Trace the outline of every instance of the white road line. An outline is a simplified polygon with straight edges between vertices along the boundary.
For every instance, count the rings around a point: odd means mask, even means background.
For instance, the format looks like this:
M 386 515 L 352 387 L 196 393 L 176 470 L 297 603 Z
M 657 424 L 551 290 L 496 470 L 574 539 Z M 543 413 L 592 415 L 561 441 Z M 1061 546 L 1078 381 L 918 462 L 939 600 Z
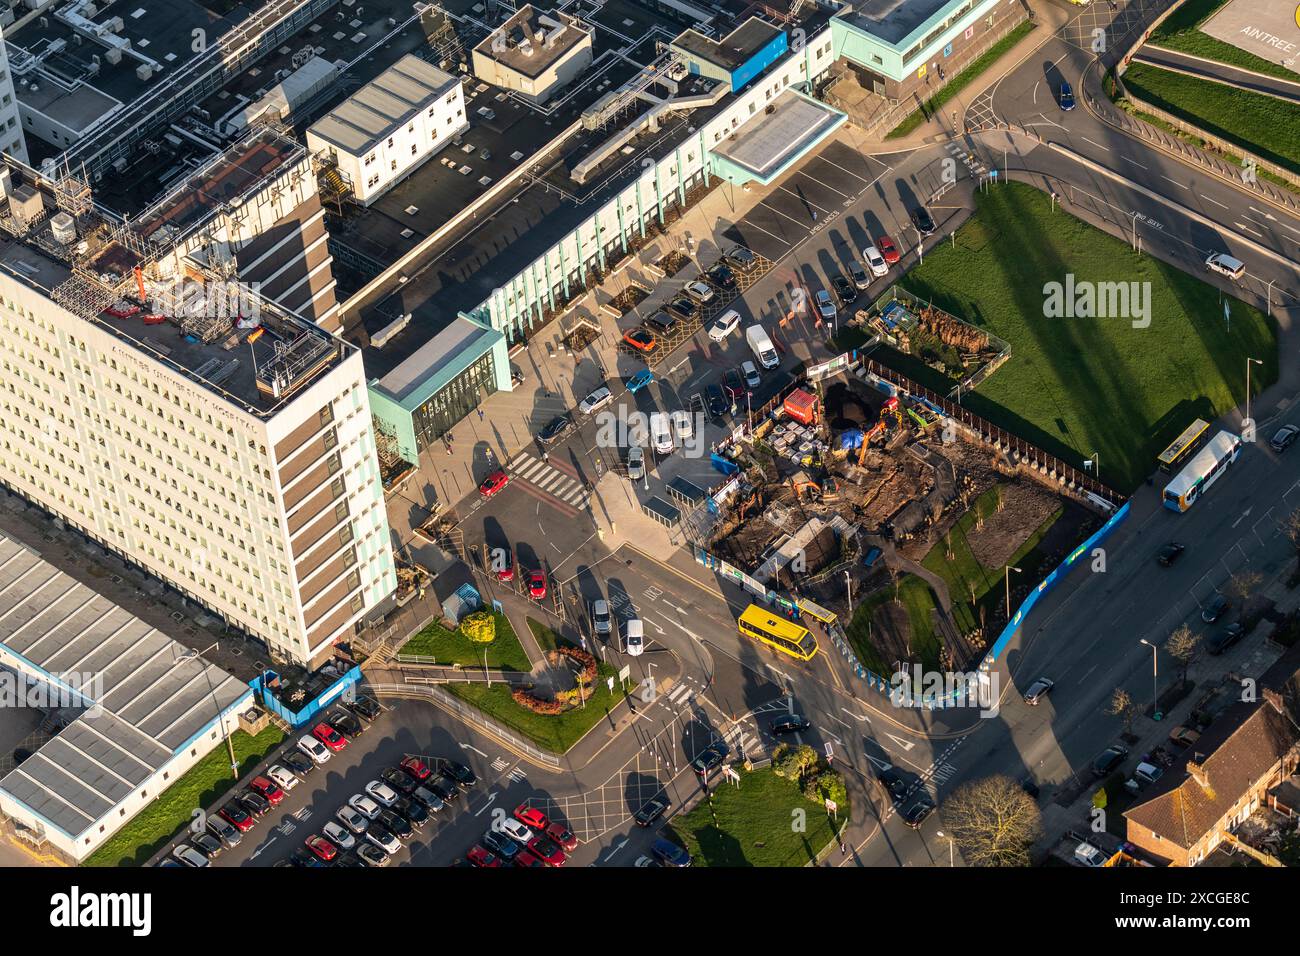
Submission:
M 1100 149 L 1107 149 L 1107 148 L 1096 142 L 1087 137 L 1081 137 L 1080 138 L 1094 146 Z
M 1234 222 L 1233 225 L 1245 232 L 1252 234 L 1260 238 L 1264 238 L 1263 234 L 1238 222 Z
M 1200 198 L 1204 200 L 1220 207 L 1224 209 L 1228 209 L 1228 206 L 1210 197 L 1201 194 Z
M 1138 166 L 1144 169 L 1148 169 L 1148 167 L 1133 159 L 1131 157 L 1125 156 L 1121 154 L 1121 158 L 1128 162 Z
M 1191 187 L 1188 185 L 1166 176 L 1162 176 L 1162 178 L 1171 183 L 1181 188 L 1190 190 Z

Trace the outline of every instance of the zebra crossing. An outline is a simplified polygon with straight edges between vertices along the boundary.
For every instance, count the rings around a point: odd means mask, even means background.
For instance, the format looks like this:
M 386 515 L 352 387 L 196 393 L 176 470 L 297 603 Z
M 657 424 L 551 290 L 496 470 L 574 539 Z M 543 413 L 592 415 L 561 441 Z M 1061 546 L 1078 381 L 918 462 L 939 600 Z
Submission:
M 721 735 L 726 744 L 730 753 L 736 756 L 757 754 L 762 748 L 762 743 L 760 738 L 748 732 L 748 728 L 742 724 L 735 724 Z
M 508 470 L 513 477 L 523 480 L 545 494 L 574 509 L 586 508 L 590 495 L 577 478 L 525 452 L 520 454 L 510 462 Z
M 977 180 L 982 175 L 987 171 L 986 165 L 973 153 L 967 153 L 960 143 L 955 141 L 949 141 L 946 145 L 946 151 L 956 160 L 960 160 Z

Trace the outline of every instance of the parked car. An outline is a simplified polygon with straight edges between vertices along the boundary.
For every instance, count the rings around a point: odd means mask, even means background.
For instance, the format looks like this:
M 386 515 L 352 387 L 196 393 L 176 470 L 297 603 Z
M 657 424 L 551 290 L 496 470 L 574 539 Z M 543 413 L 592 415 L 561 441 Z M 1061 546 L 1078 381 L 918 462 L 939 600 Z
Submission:
M 863 265 L 856 262 L 851 262 L 848 267 L 849 276 L 855 287 L 859 292 L 865 291 L 869 288 L 871 281 L 871 277 Z
M 645 326 L 665 336 L 669 335 L 676 326 L 678 319 L 676 315 L 661 310 L 656 312 L 643 321 Z
M 479 868 L 498 868 L 502 865 L 500 859 L 494 854 L 480 845 L 475 845 L 466 853 L 466 858 L 472 866 Z
M 833 299 L 829 291 L 825 289 L 818 289 L 814 294 L 814 300 L 819 314 L 822 319 L 828 321 L 835 319 L 837 315 L 837 310 Z
M 573 424 L 573 418 L 566 413 L 557 416 L 545 425 L 538 434 L 539 440 L 544 444 L 551 444 L 563 437 L 571 428 Z
M 459 798 L 460 791 L 455 782 L 444 776 L 440 776 L 426 785 L 434 794 L 445 803 L 450 803 Z
M 246 789 L 236 796 L 236 801 L 249 813 L 256 818 L 260 818 L 271 812 L 271 803 L 255 791 Z
M 1105 750 L 1094 760 L 1092 768 L 1095 778 L 1105 778 L 1120 766 L 1128 755 L 1128 749 L 1120 745 L 1113 745 Z
M 393 790 L 400 794 L 409 794 L 418 786 L 418 782 L 413 777 L 403 770 L 398 768 L 387 768 L 380 772 L 381 781 Z
M 1206 643 L 1207 650 L 1210 655 L 1217 656 L 1235 644 L 1244 636 L 1245 630 L 1244 625 L 1240 622 L 1233 622 L 1221 631 L 1211 636 Z
M 567 856 L 560 846 L 543 834 L 537 834 L 530 839 L 527 844 L 527 850 L 548 866 L 555 867 L 563 866 L 567 860 Z
M 363 842 L 356 848 L 356 855 L 366 867 L 382 867 L 389 864 L 389 855 L 382 847 L 368 842 Z
M 773 720 L 769 727 L 769 731 L 775 735 L 783 735 L 796 733 L 808 730 L 811 726 L 810 722 L 805 716 L 794 714 L 787 714 Z
M 716 296 L 716 292 L 710 285 L 703 281 L 698 280 L 688 283 L 683 290 L 689 298 L 699 305 L 709 304 Z
M 737 329 L 742 319 L 738 311 L 732 309 L 726 311 L 709 325 L 708 335 L 713 342 L 721 343 L 733 332 Z
M 276 764 L 270 767 L 267 772 L 267 776 L 286 793 L 290 791 L 296 787 L 300 781 L 298 777 L 284 766 Z
M 831 277 L 832 287 L 842 307 L 848 308 L 857 297 L 857 289 L 854 283 L 845 275 L 838 273 Z
M 753 268 L 757 265 L 757 258 L 748 248 L 741 246 L 736 246 L 724 253 L 723 259 L 729 265 L 746 272 Z
M 733 271 L 724 263 L 720 261 L 705 272 L 706 279 L 724 291 L 729 291 L 735 288 L 737 283 Z
M 389 831 L 400 841 L 404 842 L 412 838 L 414 834 L 413 828 L 409 821 L 394 810 L 390 808 L 382 810 L 377 823 Z
M 634 481 L 643 479 L 645 475 L 645 456 L 644 449 L 637 444 L 628 448 L 627 469 L 628 478 Z
M 667 797 L 661 796 L 652 799 L 640 807 L 634 814 L 634 820 L 637 825 L 643 827 L 649 827 L 662 816 L 672 806 Z
M 382 807 L 367 795 L 355 794 L 347 801 L 349 806 L 368 820 L 372 822 L 379 817 Z
M 900 259 L 900 253 L 896 245 L 890 236 L 886 234 L 877 237 L 875 244 L 885 262 L 890 265 L 896 264 Z
M 761 383 L 761 377 L 753 361 L 747 360 L 741 364 L 741 370 L 746 386 L 751 389 L 757 388 Z
M 398 793 L 386 784 L 376 780 L 371 780 L 364 787 L 366 794 L 382 807 L 389 807 L 398 798 Z
M 578 842 L 574 833 L 561 823 L 553 821 L 545 828 L 546 835 L 563 849 L 567 853 L 572 852 L 577 846 Z
M 333 864 L 334 869 L 343 868 L 364 867 L 365 865 L 355 853 L 350 851 L 341 851 Z
M 705 387 L 705 401 L 710 416 L 716 420 L 722 418 L 727 412 L 730 406 L 730 402 L 724 396 L 721 388 L 716 384 L 711 384 Z
M 338 730 L 324 722 L 320 722 L 312 729 L 312 736 L 334 752 L 342 751 L 346 746 L 346 739 Z
M 1185 550 L 1185 546 L 1176 542 L 1170 542 L 1166 544 L 1157 552 L 1156 559 L 1159 565 L 1163 567 L 1168 567 L 1175 563 Z
M 1201 617 L 1205 623 L 1213 623 L 1219 619 L 1230 607 L 1231 603 L 1225 595 L 1217 593 L 1207 606 L 1202 610 Z
M 419 801 L 412 796 L 401 796 L 394 802 L 392 810 L 399 814 L 416 829 L 420 829 L 430 820 L 430 811 Z
M 225 848 L 223 842 L 209 832 L 205 832 L 192 836 L 191 841 L 197 850 L 203 854 L 207 859 L 212 860 L 220 856 Z
M 251 830 L 255 822 L 253 817 L 239 804 L 232 800 L 218 811 L 218 815 L 241 833 Z
M 1169 736 L 1169 740 L 1172 745 L 1181 748 L 1186 748 L 1192 746 L 1199 740 L 1200 732 L 1186 726 L 1181 725 L 1172 730 Z
M 648 368 L 637 373 L 630 378 L 627 383 L 627 388 L 630 393 L 634 394 L 645 388 L 654 382 L 655 378 L 653 373 Z
M 173 851 L 173 856 L 185 866 L 195 868 L 207 867 L 209 863 L 208 858 L 193 846 L 187 843 L 177 846 Z
M 400 851 L 402 847 L 400 842 L 395 835 L 380 823 L 373 821 L 366 831 L 364 836 L 366 841 L 380 849 L 390 856 L 394 855 Z
M 490 829 L 481 840 L 482 845 L 506 862 L 512 861 L 522 848 L 520 844 L 504 834 Z
M 432 775 L 432 771 L 419 757 L 411 755 L 403 758 L 399 764 L 400 769 L 414 779 L 417 783 L 427 781 Z
M 278 805 L 283 801 L 285 793 L 278 785 L 266 777 L 257 775 L 249 784 L 250 788 L 262 797 L 273 807 Z
M 306 838 L 304 844 L 317 858 L 326 863 L 330 862 L 337 856 L 338 850 L 330 841 L 319 835 L 314 834 Z
M 365 696 L 357 696 L 352 700 L 344 702 L 344 706 L 355 715 L 366 721 L 372 721 L 378 717 L 382 711 L 380 705 L 372 698 Z
M 644 628 L 641 619 L 634 618 L 627 620 L 624 624 L 624 652 L 631 656 L 640 656 L 644 649 Z
M 885 276 L 888 272 L 888 265 L 878 249 L 873 245 L 869 245 L 863 251 L 863 258 L 869 270 L 874 277 L 880 277 Z
M 934 233 L 936 226 L 928 210 L 923 206 L 917 206 L 910 214 L 910 218 L 912 223 L 920 235 L 927 237 Z
M 240 830 L 219 814 L 215 814 L 208 817 L 206 823 L 207 830 L 215 837 L 220 840 L 225 847 L 233 848 L 239 845 L 242 840 Z
M 546 864 L 528 849 L 522 849 L 515 858 L 513 866 L 523 868 L 545 868 Z
M 477 778 L 472 769 L 466 765 L 450 760 L 443 760 L 440 768 L 443 775 L 451 779 L 462 790 L 467 791 L 475 786 L 477 782 Z
M 1072 111 L 1075 107 L 1075 96 L 1071 84 L 1066 81 L 1062 81 L 1059 92 L 1059 101 L 1060 109 L 1064 112 Z
M 509 483 L 510 477 L 503 469 L 497 469 L 488 475 L 480 484 L 478 490 L 481 496 L 486 499 L 494 497 Z
M 687 850 L 671 840 L 660 836 L 653 845 L 651 852 L 664 866 L 678 868 L 689 867 L 691 863 L 691 856 Z
M 578 405 L 578 410 L 581 414 L 588 415 L 610 403 L 613 397 L 609 387 L 601 386 L 586 396 Z
M 515 570 L 513 553 L 508 547 L 490 550 L 492 564 L 497 580 L 503 583 L 508 583 L 514 580 Z
M 299 846 L 294 849 L 290 857 L 289 864 L 291 866 L 302 868 L 320 868 L 327 865 L 305 847 Z
M 1050 693 L 1054 686 L 1054 682 L 1044 677 L 1040 677 L 1028 686 L 1023 695 L 1023 698 L 1026 703 L 1032 706 L 1036 706 Z
M 592 625 L 594 633 L 606 641 L 612 630 L 612 618 L 609 602 L 601 598 L 592 602 L 591 611 Z
M 312 736 L 307 735 L 300 738 L 297 747 L 317 765 L 326 763 L 330 758 L 330 751 L 318 740 Z
M 356 717 L 339 708 L 330 712 L 326 719 L 328 724 L 349 739 L 354 739 L 360 736 L 364 731 L 364 726 Z
M 920 829 L 924 822 L 935 810 L 935 804 L 928 796 L 924 796 L 915 803 L 902 812 L 902 817 L 905 825 L 913 829 Z
M 637 327 L 624 333 L 623 340 L 627 345 L 639 352 L 648 354 L 656 348 L 657 340 L 653 332 L 644 327 Z
M 500 831 L 518 843 L 526 845 L 535 835 L 530 828 L 519 820 L 512 817 L 502 820 L 498 825 Z
M 724 392 L 734 401 L 744 394 L 746 390 L 744 384 L 743 379 L 739 371 L 734 368 L 730 368 L 724 371 L 722 383 Z
M 669 301 L 665 307 L 665 310 L 683 320 L 690 320 L 698 314 L 699 304 L 687 295 L 681 295 Z
M 351 805 L 344 805 L 335 812 L 335 817 L 347 830 L 356 835 L 364 834 L 369 825 L 370 818 Z
M 445 807 L 445 801 L 426 786 L 423 785 L 416 788 L 411 795 L 411 798 L 419 803 L 423 806 L 431 813 L 440 813 Z
M 513 812 L 514 819 L 534 831 L 544 832 L 548 825 L 547 817 L 540 809 L 520 804 Z
M 287 751 L 280 756 L 281 763 L 300 777 L 310 774 L 316 767 L 315 761 L 306 753 L 296 749 Z
M 1280 453 L 1286 450 L 1300 435 L 1300 426 L 1289 424 L 1278 429 L 1271 438 L 1269 444 L 1274 451 Z
M 676 443 L 683 446 L 694 437 L 694 420 L 692 415 L 684 410 L 678 409 L 671 412 L 670 416 L 675 440 Z

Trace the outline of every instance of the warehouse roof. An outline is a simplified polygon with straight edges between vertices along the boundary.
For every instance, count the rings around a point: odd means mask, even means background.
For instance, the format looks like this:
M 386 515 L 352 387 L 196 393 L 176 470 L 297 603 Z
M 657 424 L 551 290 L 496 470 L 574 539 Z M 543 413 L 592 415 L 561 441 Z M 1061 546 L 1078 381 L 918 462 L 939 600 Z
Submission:
M 360 155 L 369 151 L 433 100 L 449 91 L 461 81 L 415 55 L 407 55 L 310 127 L 308 132 L 352 155 Z
M 219 712 L 226 713 L 251 695 L 251 688 L 74 579 L 12 539 L 0 534 L 0 664 L 65 688 L 79 715 L 54 738 L 0 781 L 1 790 L 74 839 L 110 814 L 129 794 L 212 725 Z

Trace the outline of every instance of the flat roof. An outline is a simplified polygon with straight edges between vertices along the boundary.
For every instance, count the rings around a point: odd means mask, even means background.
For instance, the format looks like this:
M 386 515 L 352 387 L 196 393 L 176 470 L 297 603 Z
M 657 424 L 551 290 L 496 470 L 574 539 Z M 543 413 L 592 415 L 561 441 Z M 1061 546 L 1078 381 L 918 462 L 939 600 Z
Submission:
M 712 148 L 713 153 L 748 171 L 760 179 L 767 180 L 801 152 L 813 145 L 844 120 L 842 113 L 787 88 L 765 110 L 748 119 L 729 137 Z
M 519 74 L 533 78 L 540 76 L 565 57 L 575 48 L 591 37 L 591 30 L 576 19 L 558 11 L 540 12 L 530 4 L 520 9 L 474 48 L 474 53 L 492 60 Z
M 0 532 L 0 653 L 21 661 L 42 678 L 61 675 L 64 683 L 92 698 L 88 707 L 41 749 L 0 780 L 0 789 L 74 839 L 97 825 L 146 780 L 203 732 L 218 716 L 251 695 L 251 688 L 71 577 Z M 70 674 L 87 675 L 71 681 Z
M 460 316 L 458 316 L 377 382 L 379 387 L 397 400 L 405 407 L 414 408 L 452 380 L 479 357 L 487 352 L 497 340 L 502 338 L 502 333 Z
M 733 73 L 784 32 L 756 16 L 752 16 L 720 40 L 715 40 L 693 29 L 686 30 L 673 40 L 672 45 L 699 59 Z
M 859 0 L 851 9 L 840 12 L 836 17 L 851 24 L 858 29 L 892 46 L 897 46 L 940 14 L 957 9 L 969 0 Z M 977 5 L 979 0 L 973 0 L 972 6 Z
M 449 91 L 461 81 L 441 69 L 412 54 L 408 54 L 311 126 L 309 132 L 353 155 L 361 155 L 373 148 L 428 104 Z

